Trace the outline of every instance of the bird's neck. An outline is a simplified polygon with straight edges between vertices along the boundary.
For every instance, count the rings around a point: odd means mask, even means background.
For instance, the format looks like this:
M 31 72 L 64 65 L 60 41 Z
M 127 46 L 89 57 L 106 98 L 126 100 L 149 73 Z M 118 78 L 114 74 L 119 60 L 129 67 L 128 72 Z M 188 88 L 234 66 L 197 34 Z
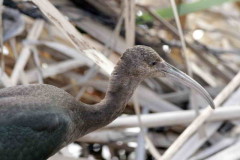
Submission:
M 117 74 L 112 76 L 110 82 L 105 98 L 103 100 L 99 105 L 99 111 L 107 112 L 102 114 L 106 114 L 108 113 L 108 117 L 110 121 L 111 121 L 118 117 L 123 111 L 129 100 L 132 96 L 134 92 L 134 91 L 140 82 L 140 80 L 134 77 L 130 77 L 124 74 L 119 73 Z
M 85 118 L 87 122 L 86 123 L 86 124 L 90 124 L 92 125 L 87 127 L 89 127 L 89 132 L 102 127 L 108 124 L 118 117 L 123 111 L 124 110 L 127 103 L 128 102 L 137 86 L 141 81 L 141 79 L 128 75 L 123 69 L 124 66 L 122 66 L 118 64 L 114 71 L 113 71 L 105 98 L 99 103 L 95 105 L 89 107 L 90 110 Z

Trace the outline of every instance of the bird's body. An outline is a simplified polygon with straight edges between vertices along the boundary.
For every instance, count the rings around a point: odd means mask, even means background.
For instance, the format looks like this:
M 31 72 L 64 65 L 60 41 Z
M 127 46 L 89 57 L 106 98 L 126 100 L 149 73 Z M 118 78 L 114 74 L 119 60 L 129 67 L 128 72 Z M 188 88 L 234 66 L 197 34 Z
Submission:
M 30 85 L 26 86 L 21 86 L 10 88 L 0 90 L 0 160 L 44 160 L 59 149 L 66 143 L 66 136 L 71 129 L 72 125 L 71 112 L 67 109 L 71 103 L 69 103 L 69 99 L 73 98 L 65 92 L 55 87 L 47 85 Z
M 106 125 L 118 117 L 122 112 L 138 84 L 147 77 L 162 76 L 166 76 L 167 72 L 166 68 L 169 67 L 159 56 L 155 51 L 148 47 L 138 46 L 127 50 L 123 55 L 113 71 L 108 90 L 104 99 L 99 103 L 95 105 L 88 105 L 75 100 L 70 94 L 56 87 L 42 84 L 21 86 L 6 88 L 0 90 L 0 160 L 45 160 L 63 147 L 80 137 L 88 133 Z M 209 99 L 207 93 L 194 82 L 194 87 Z M 172 72 L 176 72 L 175 67 Z M 188 83 L 192 82 L 191 78 Z M 181 80 L 185 78 L 180 77 Z

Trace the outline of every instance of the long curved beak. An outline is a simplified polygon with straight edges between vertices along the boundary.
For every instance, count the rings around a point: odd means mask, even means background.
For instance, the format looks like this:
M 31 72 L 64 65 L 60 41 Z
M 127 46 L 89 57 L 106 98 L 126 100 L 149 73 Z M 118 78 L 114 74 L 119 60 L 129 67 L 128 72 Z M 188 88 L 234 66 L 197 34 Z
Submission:
M 213 110 L 214 108 L 215 110 L 215 106 L 213 101 L 211 97 L 207 91 L 198 83 L 190 77 L 184 73 L 173 66 L 165 62 L 162 62 L 160 67 L 159 68 L 165 75 L 165 76 L 175 80 L 179 81 L 189 87 L 195 90 L 196 91 L 205 98 L 205 100 L 209 103 Z

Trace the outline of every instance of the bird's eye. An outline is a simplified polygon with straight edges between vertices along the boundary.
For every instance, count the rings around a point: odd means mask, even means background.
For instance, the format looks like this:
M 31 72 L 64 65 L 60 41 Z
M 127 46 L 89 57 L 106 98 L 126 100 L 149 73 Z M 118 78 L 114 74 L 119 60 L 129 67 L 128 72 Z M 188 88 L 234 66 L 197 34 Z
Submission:
M 155 61 L 149 63 L 151 64 L 149 65 L 153 66 L 157 64 L 157 62 Z

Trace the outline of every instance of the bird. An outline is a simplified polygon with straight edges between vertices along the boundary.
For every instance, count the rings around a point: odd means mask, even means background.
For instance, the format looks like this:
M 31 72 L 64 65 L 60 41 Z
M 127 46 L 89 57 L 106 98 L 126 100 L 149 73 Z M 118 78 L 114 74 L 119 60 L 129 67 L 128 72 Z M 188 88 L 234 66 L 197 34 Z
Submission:
M 21 85 L 0 89 L 0 160 L 45 160 L 56 153 L 65 146 L 73 142 L 79 138 L 93 131 L 105 126 L 121 115 L 126 105 L 133 94 L 135 89 L 144 79 L 154 77 L 165 77 L 177 80 L 191 88 L 195 89 L 201 95 L 205 98 L 212 108 L 214 108 L 214 104 L 210 96 L 204 88 L 194 80 L 184 73 L 163 60 L 156 51 L 149 47 L 141 45 L 137 45 L 126 50 L 123 54 L 115 66 L 110 78 L 108 88 L 104 98 L 99 103 L 92 105 L 86 104 L 76 100 L 75 98 L 65 91 L 52 85 L 42 84 L 37 84 Z

